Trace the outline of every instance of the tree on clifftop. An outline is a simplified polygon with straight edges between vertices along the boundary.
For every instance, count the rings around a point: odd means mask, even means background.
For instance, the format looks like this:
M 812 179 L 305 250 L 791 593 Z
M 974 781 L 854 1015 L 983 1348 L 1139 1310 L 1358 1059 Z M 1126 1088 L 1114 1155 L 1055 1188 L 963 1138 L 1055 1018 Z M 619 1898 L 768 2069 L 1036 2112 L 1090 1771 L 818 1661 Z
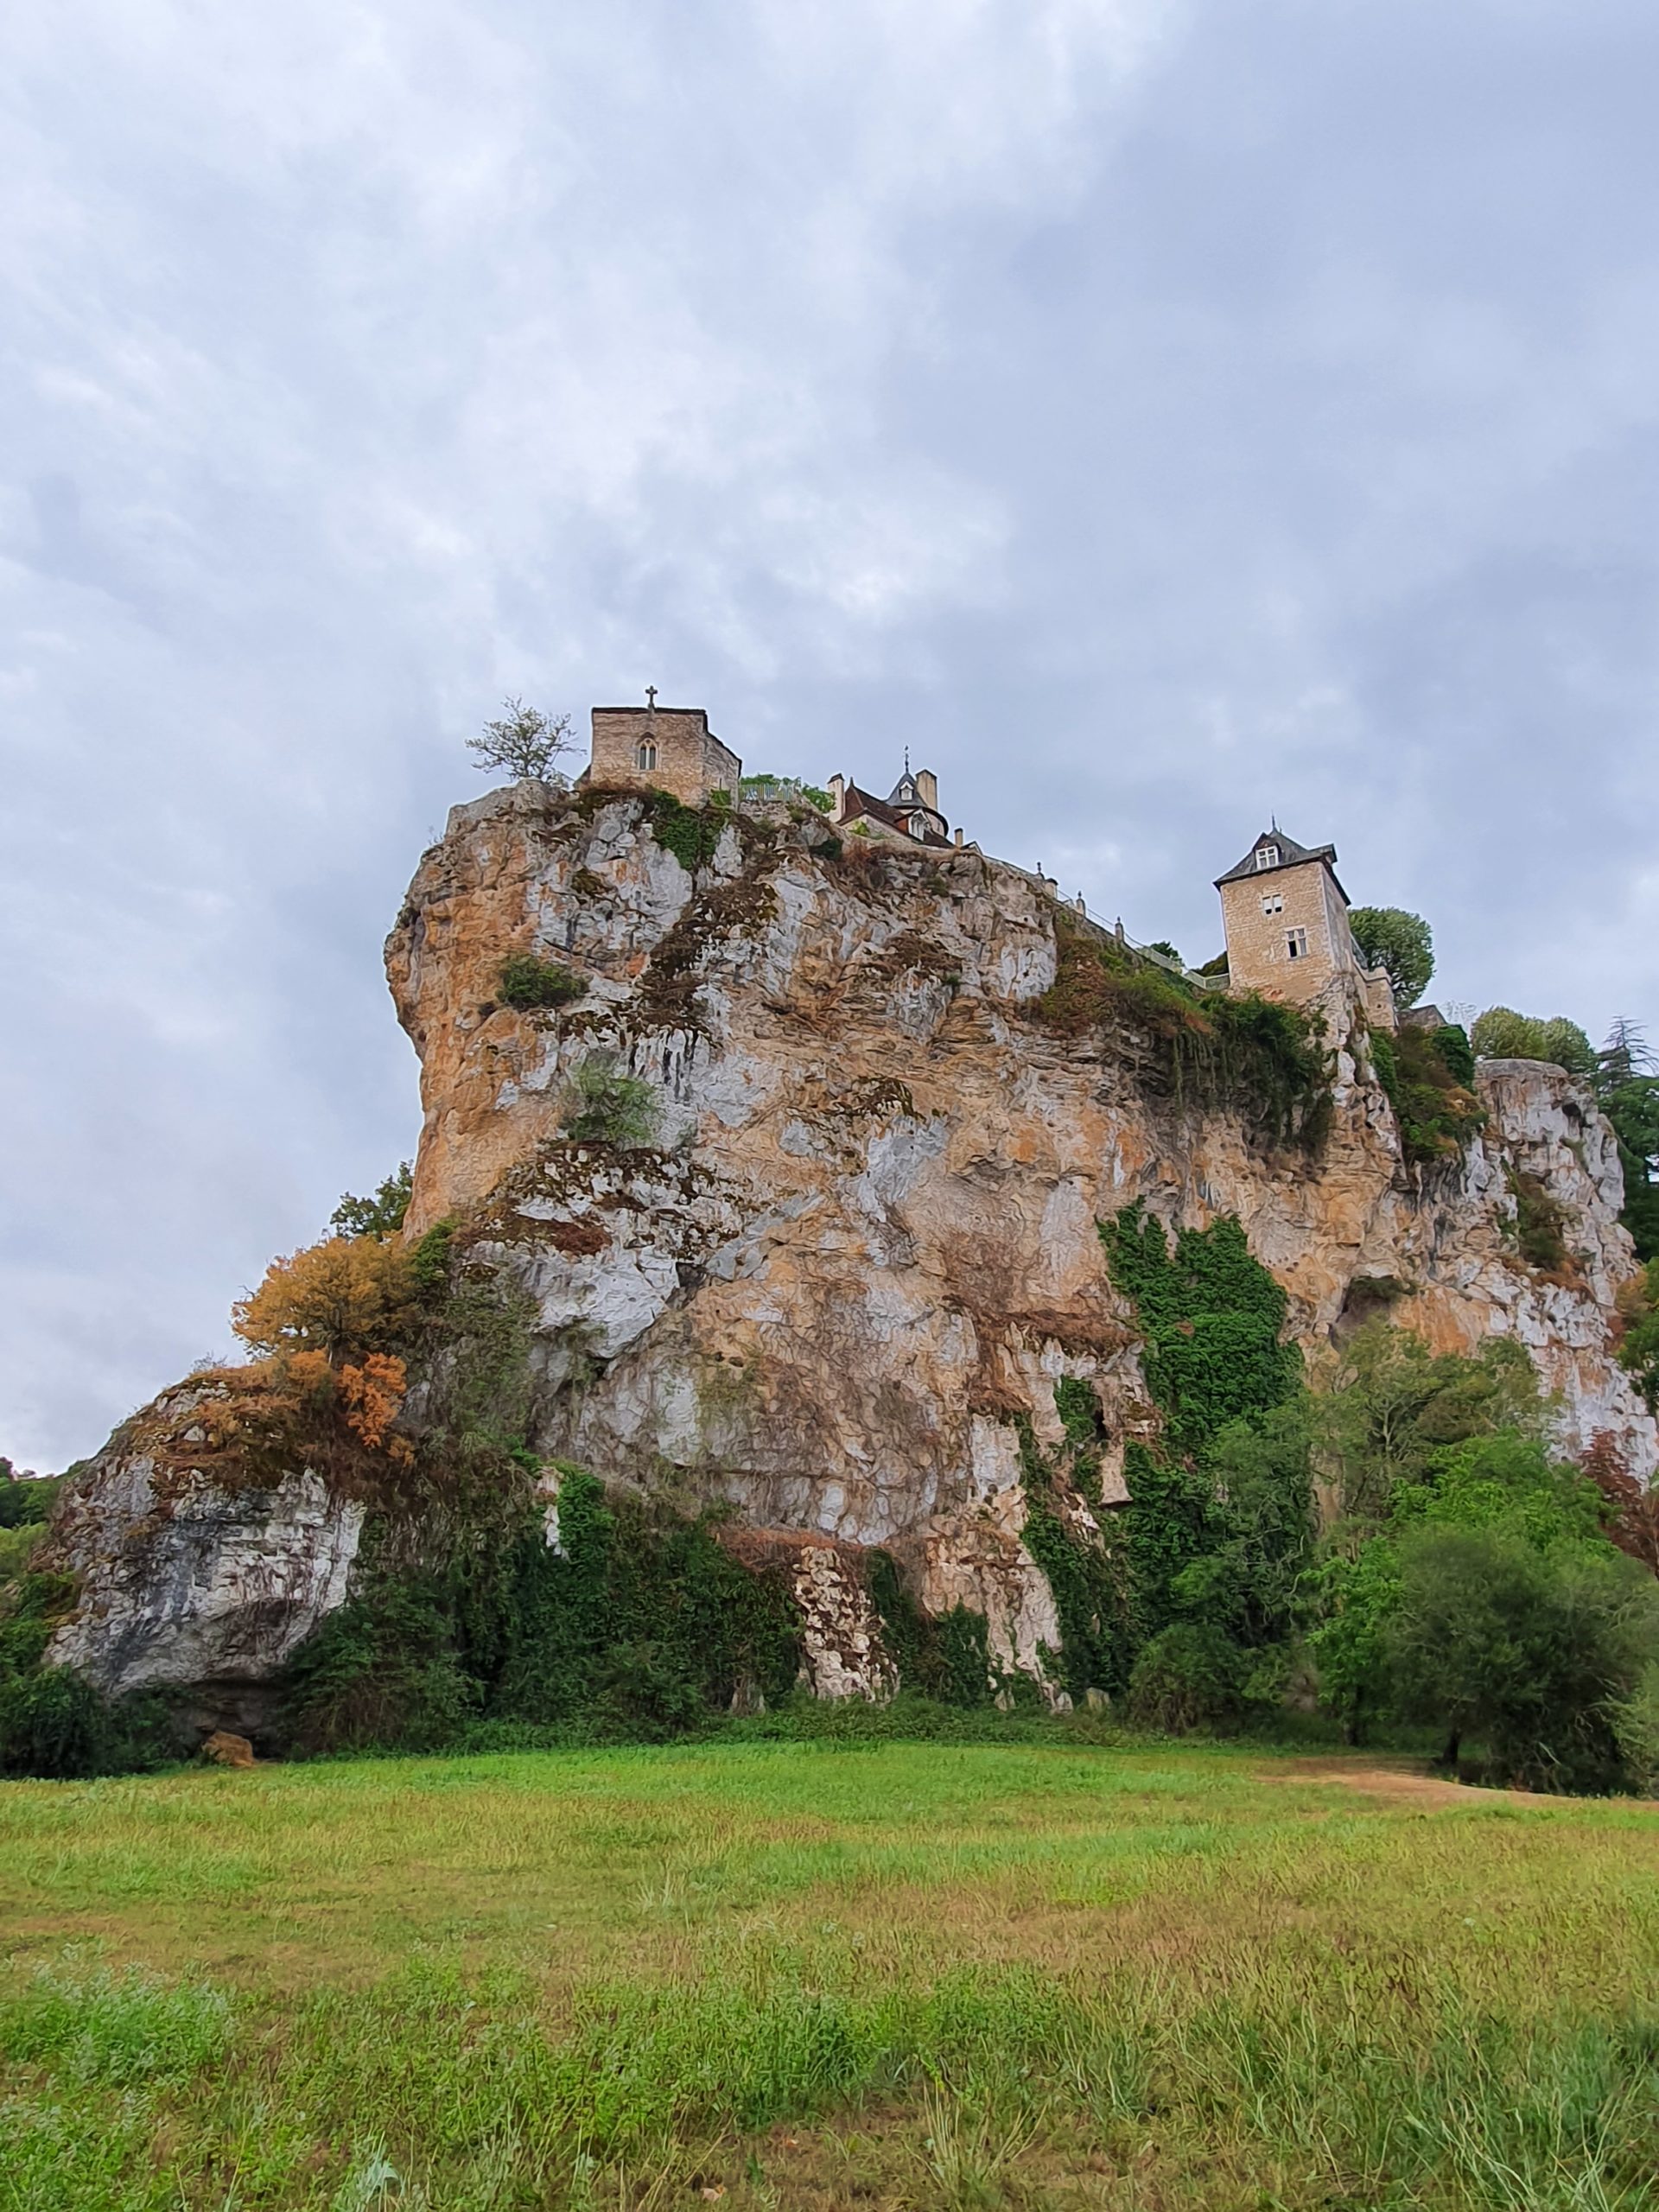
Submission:
M 322 1354 L 331 1365 L 397 1348 L 416 1316 L 416 1292 L 410 1260 L 396 1245 L 372 1238 L 334 1236 L 272 1262 L 260 1287 L 232 1306 L 232 1325 L 236 1334 L 255 1351 L 275 1358 L 303 1351 Z
M 515 779 L 546 779 L 555 759 L 572 749 L 569 715 L 553 717 L 512 696 L 504 702 L 503 717 L 486 722 L 481 734 L 467 741 L 477 766 L 484 773 L 505 771 Z
M 1368 967 L 1385 970 L 1391 984 L 1396 1006 L 1403 1011 L 1418 1002 L 1433 975 L 1434 963 L 1431 929 L 1425 918 L 1402 909 L 1359 907 L 1350 912 L 1350 925 L 1355 944 Z
M 1535 1018 L 1500 1005 L 1487 1009 L 1477 1017 L 1469 1032 L 1472 1046 L 1478 1058 L 1529 1059 L 1559 1066 L 1568 1073 L 1586 1079 L 1594 1076 L 1597 1058 L 1585 1031 L 1566 1016 Z

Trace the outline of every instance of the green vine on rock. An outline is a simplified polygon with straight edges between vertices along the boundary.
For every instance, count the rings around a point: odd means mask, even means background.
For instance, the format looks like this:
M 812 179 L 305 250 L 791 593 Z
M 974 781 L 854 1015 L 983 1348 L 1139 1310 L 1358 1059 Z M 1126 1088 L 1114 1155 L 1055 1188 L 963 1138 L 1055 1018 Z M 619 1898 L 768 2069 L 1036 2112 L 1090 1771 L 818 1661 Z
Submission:
M 710 1516 L 686 1518 L 661 1503 L 607 1495 L 598 1479 L 575 1466 L 560 1465 L 555 1541 L 550 1541 L 540 1505 L 520 1487 L 506 1541 L 478 1541 L 463 1525 L 454 1529 L 446 1557 L 411 1569 L 386 1530 L 376 1532 L 365 1573 L 347 1605 L 327 1617 L 296 1655 L 286 1676 L 284 1732 L 296 1749 L 442 1745 L 483 1732 L 482 1741 L 659 1741 L 704 1724 L 729 1708 L 741 1688 L 777 1703 L 788 1694 L 799 1665 L 800 1616 L 783 1572 L 741 1563 L 721 1542 Z
M 1143 1336 L 1142 1373 L 1164 1422 L 1158 1446 L 1133 1441 L 1126 1450 L 1125 1545 L 1136 1635 L 1151 1637 L 1186 1611 L 1235 1608 L 1238 1631 L 1249 1637 L 1265 1612 L 1262 1590 L 1286 1585 L 1279 1558 L 1300 1554 L 1312 1510 L 1305 1442 L 1287 1421 L 1300 1402 L 1303 1370 L 1300 1350 L 1282 1338 L 1288 1304 L 1282 1287 L 1253 1254 L 1235 1216 L 1178 1233 L 1173 1251 L 1164 1225 L 1137 1202 L 1098 1227 L 1114 1285 L 1134 1304 Z
M 1087 927 L 1061 907 L 1053 913 L 1057 962 L 1054 982 L 1030 1008 L 1036 1020 L 1059 1035 L 1077 1039 L 1112 1033 L 1139 1049 L 1145 1075 L 1156 1087 L 1184 1102 L 1243 1113 L 1255 1133 L 1269 1142 L 1317 1147 L 1330 1124 L 1332 1060 L 1316 1018 L 1300 1008 L 1252 995 L 1198 990 L 1157 964 L 1142 960 L 1125 944 Z
M 1230 1421 L 1264 1412 L 1294 1395 L 1301 1380 L 1302 1363 L 1297 1346 L 1281 1341 L 1288 1310 L 1286 1294 L 1271 1273 L 1254 1257 L 1237 1217 L 1224 1216 L 1206 1229 L 1180 1230 L 1172 1253 L 1164 1226 L 1138 1201 L 1098 1227 L 1114 1285 L 1134 1303 L 1146 1344 L 1142 1364 L 1148 1391 L 1164 1415 L 1166 1442 L 1177 1453 L 1199 1452 Z
M 901 1690 L 915 1691 L 955 1707 L 972 1708 L 988 1705 L 993 1695 L 993 1672 L 985 1616 L 959 1603 L 938 1617 L 926 1612 L 906 1586 L 897 1562 L 888 1552 L 878 1549 L 868 1557 L 866 1586 L 882 1624 L 883 1643 L 898 1671 Z
M 1071 1450 L 1058 1462 L 1042 1450 L 1028 1415 L 1016 1414 L 1011 1420 L 1017 1440 L 1026 1510 L 1020 1541 L 1046 1577 L 1054 1600 L 1062 1643 L 1057 1659 L 1061 1684 L 1076 1705 L 1084 1702 L 1091 1689 L 1112 1692 L 1121 1688 L 1126 1678 L 1122 1630 L 1125 1623 L 1122 1594 L 1112 1556 L 1105 1547 L 1071 1529 L 1058 1507 L 1061 1484 L 1075 1489 L 1079 1464 L 1097 1471 L 1099 1446 L 1092 1431 L 1086 1443 L 1077 1441 L 1081 1403 L 1072 1395 L 1063 1404 L 1056 1399 Z
M 718 795 L 702 810 L 689 806 L 666 791 L 658 790 L 651 794 L 647 817 L 656 842 L 677 858 L 688 874 L 693 874 L 713 859 L 721 834 L 732 818 L 730 804 Z

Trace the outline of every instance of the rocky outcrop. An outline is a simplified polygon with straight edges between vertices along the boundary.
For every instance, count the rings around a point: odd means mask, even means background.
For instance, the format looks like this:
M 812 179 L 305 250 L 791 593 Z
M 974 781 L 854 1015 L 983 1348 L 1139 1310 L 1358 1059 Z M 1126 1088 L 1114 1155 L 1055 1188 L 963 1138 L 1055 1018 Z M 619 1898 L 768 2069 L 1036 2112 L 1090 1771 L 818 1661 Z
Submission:
M 1388 1101 L 1366 1065 L 1363 1016 L 1338 993 L 1326 1007 L 1338 1044 L 1332 1127 L 1314 1154 L 1264 1148 L 1239 1115 L 1160 1096 L 1131 1040 L 1057 1037 L 1033 1013 L 1056 974 L 1055 906 L 1030 877 L 976 855 L 827 849 L 823 824 L 775 810 L 728 829 L 696 880 L 653 835 L 643 801 L 592 793 L 576 805 L 525 785 L 461 809 L 420 869 L 387 956 L 399 1014 L 421 1052 L 425 1118 L 410 1226 L 486 1211 L 480 1243 L 535 1291 L 553 1381 L 566 1371 L 557 1348 L 581 1335 L 599 1370 L 580 1393 L 547 1398 L 546 1441 L 618 1474 L 671 1465 L 760 1520 L 879 1542 L 992 1506 L 1014 1484 L 1001 1414 L 1018 1407 L 1052 1430 L 1052 1385 L 1064 1373 L 1096 1383 L 1119 1448 L 1142 1414 L 1134 1332 L 1108 1281 L 1095 1224 L 1136 1198 L 1173 1225 L 1235 1213 L 1289 1294 L 1294 1332 L 1312 1350 L 1326 1345 L 1384 1286 L 1396 1316 L 1441 1349 L 1469 1349 L 1496 1332 L 1527 1344 L 1574 1441 L 1611 1429 L 1635 1465 L 1654 1465 L 1654 1427 L 1607 1349 L 1614 1292 L 1633 1270 L 1611 1133 L 1586 1092 L 1554 1068 L 1488 1062 L 1478 1077 L 1489 1125 L 1459 1162 L 1408 1166 Z M 561 1137 L 569 1076 L 593 1053 L 611 1052 L 657 1096 L 663 1150 L 610 1155 Z M 499 963 L 512 948 L 556 957 L 588 981 L 574 1012 L 525 1014 L 498 1002 Z M 1515 1234 L 1516 1175 L 1535 1177 L 1562 1210 L 1571 1265 L 1552 1280 L 1522 1261 Z
M 321 1619 L 344 1601 L 363 1519 L 363 1504 L 334 1491 L 316 1472 L 301 1467 L 271 1484 L 230 1482 L 202 1418 L 213 1390 L 189 1383 L 165 1394 L 117 1433 L 65 1493 L 43 1564 L 74 1575 L 79 1586 L 77 1608 L 54 1638 L 51 1660 L 79 1669 L 110 1697 L 142 1690 L 171 1693 L 207 1726 L 237 1719 L 257 1728 L 265 1718 L 269 1680 Z
M 1612 1138 L 1588 1096 L 1556 1069 L 1503 1061 L 1480 1069 L 1486 1127 L 1459 1158 L 1423 1167 L 1405 1161 L 1392 1109 L 1368 1065 L 1363 1009 L 1337 984 L 1324 1005 L 1336 1059 L 1332 1118 L 1317 1147 L 1268 1143 L 1239 1101 L 1183 1090 L 1133 1022 L 1071 1037 L 1044 1014 L 1061 953 L 1061 916 L 1046 885 L 978 855 L 844 841 L 804 806 L 693 822 L 699 851 L 645 797 L 524 785 L 460 808 L 419 868 L 386 952 L 397 1011 L 420 1052 L 424 1117 L 409 1233 L 450 1220 L 468 1263 L 510 1276 L 535 1304 L 533 1443 L 611 1480 L 728 1504 L 747 1527 L 798 1534 L 798 1596 L 818 1631 L 817 1687 L 880 1692 L 886 1662 L 843 1567 L 847 1547 L 890 1547 L 932 1611 L 963 1603 L 986 1615 L 994 1654 L 1039 1678 L 1058 1637 L 1052 1593 L 1020 1540 L 1026 1507 L 1011 1414 L 1027 1415 L 1040 1447 L 1061 1442 L 1054 1386 L 1071 1376 L 1096 1393 L 1105 1444 L 1099 1494 L 1074 1506 L 1085 1517 L 1122 1501 L 1124 1445 L 1152 1430 L 1132 1316 L 1110 1284 L 1096 1224 L 1137 1199 L 1169 1224 L 1198 1226 L 1233 1213 L 1287 1293 L 1293 1333 L 1316 1357 L 1382 1306 L 1440 1349 L 1470 1350 L 1496 1333 L 1523 1343 L 1552 1393 L 1567 1442 L 1609 1431 L 1633 1469 L 1652 1471 L 1659 1440 L 1609 1348 L 1614 1294 L 1633 1270 Z M 270 1668 L 344 1588 L 357 1522 L 302 1472 L 267 1497 L 214 1497 L 184 1480 L 162 1505 L 149 1462 L 112 1448 L 79 1492 L 65 1538 L 87 1593 L 58 1649 L 111 1683 Z M 565 1135 L 577 1072 L 597 1065 L 649 1087 L 656 1141 L 626 1147 Z M 514 952 L 558 963 L 582 985 L 575 1002 L 541 1010 L 503 1003 L 502 964 Z M 1562 1224 L 1562 1262 L 1544 1274 L 1521 1256 L 1516 1191 L 1545 1192 Z

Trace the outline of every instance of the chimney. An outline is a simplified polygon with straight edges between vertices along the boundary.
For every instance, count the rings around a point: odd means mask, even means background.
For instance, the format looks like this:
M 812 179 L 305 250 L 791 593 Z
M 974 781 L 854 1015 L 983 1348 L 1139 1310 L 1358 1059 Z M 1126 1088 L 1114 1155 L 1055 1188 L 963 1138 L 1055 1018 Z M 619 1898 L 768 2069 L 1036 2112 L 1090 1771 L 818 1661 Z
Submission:
M 964 841 L 964 833 L 962 828 L 958 827 L 955 832 L 955 842 L 957 849 L 962 849 Z
M 933 772 L 924 770 L 913 771 L 915 783 L 923 804 L 932 811 L 938 812 L 938 780 Z
M 845 778 L 837 772 L 830 778 L 828 786 L 832 800 L 832 818 L 838 823 L 843 818 L 845 810 Z

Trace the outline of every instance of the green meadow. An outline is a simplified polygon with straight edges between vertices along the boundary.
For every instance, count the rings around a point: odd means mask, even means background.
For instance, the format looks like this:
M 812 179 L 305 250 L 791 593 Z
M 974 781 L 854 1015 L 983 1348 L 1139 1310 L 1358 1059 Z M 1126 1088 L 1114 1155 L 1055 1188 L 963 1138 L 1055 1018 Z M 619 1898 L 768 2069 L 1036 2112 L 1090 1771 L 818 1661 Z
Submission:
M 754 2207 L 1631 2207 L 1659 2202 L 1659 1807 L 1465 1790 L 1372 1762 L 1217 1746 L 779 1742 L 282 1765 L 0 1789 L 0 2208 L 4 2212 L 280 2208 Z

